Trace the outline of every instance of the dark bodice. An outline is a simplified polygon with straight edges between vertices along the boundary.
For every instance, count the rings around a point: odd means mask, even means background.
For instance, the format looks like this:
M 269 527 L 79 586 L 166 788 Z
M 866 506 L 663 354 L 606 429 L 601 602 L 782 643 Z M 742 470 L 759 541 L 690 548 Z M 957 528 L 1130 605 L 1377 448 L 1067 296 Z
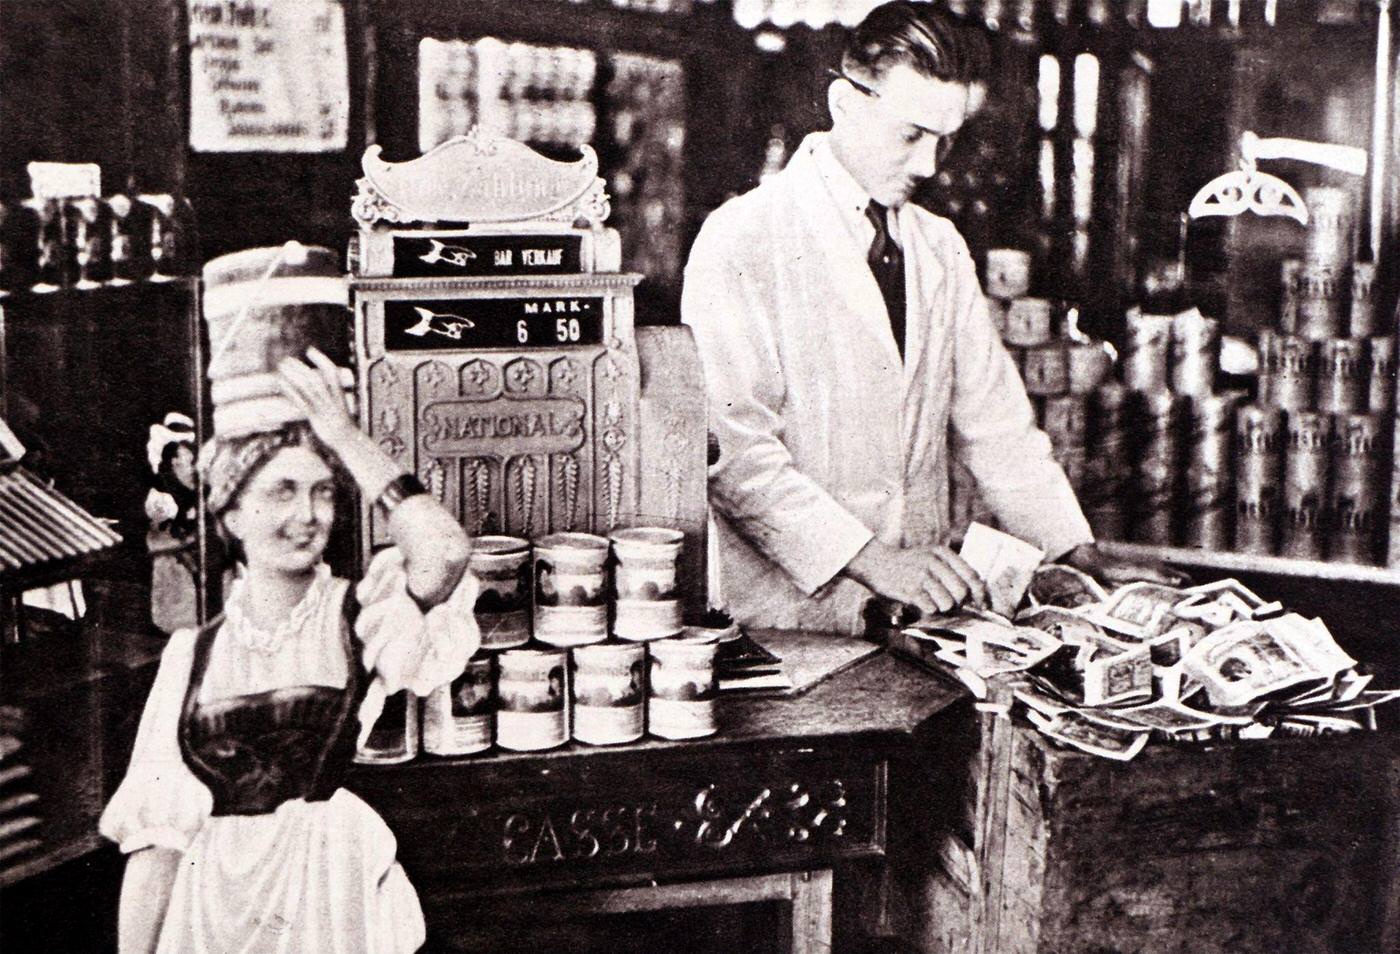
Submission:
M 179 743 L 186 766 L 213 794 L 213 816 L 269 814 L 285 801 L 300 798 L 310 801 L 327 800 L 339 786 L 354 753 L 357 722 L 354 716 L 367 682 L 354 650 L 353 615 L 355 604 L 352 587 L 341 622 L 342 641 L 349 661 L 347 684 L 344 689 L 310 686 L 289 687 L 201 704 L 198 699 L 214 640 L 222 623 L 222 617 L 205 626 L 197 636 L 192 667 L 180 720 Z

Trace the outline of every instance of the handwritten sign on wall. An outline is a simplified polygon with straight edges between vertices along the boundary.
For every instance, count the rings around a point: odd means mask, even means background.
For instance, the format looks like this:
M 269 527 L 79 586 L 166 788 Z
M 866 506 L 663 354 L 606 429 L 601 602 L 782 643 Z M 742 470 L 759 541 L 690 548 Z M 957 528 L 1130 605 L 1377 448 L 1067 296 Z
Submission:
M 197 152 L 320 152 L 344 150 L 348 143 L 349 92 L 344 12 L 339 0 L 188 0 L 191 69 L 190 146 Z

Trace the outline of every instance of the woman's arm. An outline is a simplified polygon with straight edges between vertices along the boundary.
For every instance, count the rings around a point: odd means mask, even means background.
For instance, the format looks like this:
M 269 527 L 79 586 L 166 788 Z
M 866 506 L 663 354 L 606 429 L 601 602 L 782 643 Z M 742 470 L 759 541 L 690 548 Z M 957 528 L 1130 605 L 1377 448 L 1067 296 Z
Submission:
M 181 858 L 180 852 L 167 848 L 156 846 L 136 851 L 128 857 L 120 895 L 118 933 L 119 954 L 145 954 L 156 950 Z
M 356 424 L 345 407 L 335 366 L 319 351 L 312 349 L 307 353 L 315 368 L 294 359 L 286 359 L 278 366 L 287 396 L 305 412 L 314 432 L 340 460 L 368 500 L 377 501 L 390 483 L 404 472 Z M 469 538 L 453 516 L 431 495 L 423 494 L 407 498 L 394 508 L 388 519 L 388 534 L 403 554 L 410 592 L 422 603 L 431 606 L 444 601 L 456 587 L 466 569 L 470 548 Z

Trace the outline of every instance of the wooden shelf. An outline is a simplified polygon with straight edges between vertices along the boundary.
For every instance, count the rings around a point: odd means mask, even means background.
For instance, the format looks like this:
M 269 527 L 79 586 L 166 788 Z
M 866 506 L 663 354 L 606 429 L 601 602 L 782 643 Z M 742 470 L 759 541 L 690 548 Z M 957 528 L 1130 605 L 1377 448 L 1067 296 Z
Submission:
M 1103 541 L 1099 545 L 1106 552 L 1119 557 L 1157 559 L 1172 564 L 1242 573 L 1252 573 L 1323 580 L 1380 584 L 1400 587 L 1400 569 L 1365 565 L 1265 556 L 1182 547 Z

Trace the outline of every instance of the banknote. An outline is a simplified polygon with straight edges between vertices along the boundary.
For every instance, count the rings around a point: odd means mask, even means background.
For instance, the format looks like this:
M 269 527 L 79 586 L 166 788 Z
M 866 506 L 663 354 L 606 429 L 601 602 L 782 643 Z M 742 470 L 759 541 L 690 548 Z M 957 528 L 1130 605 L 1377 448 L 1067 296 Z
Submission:
M 1173 607 L 1182 602 L 1182 591 L 1176 588 L 1149 582 L 1135 582 L 1119 587 L 1088 616 L 1113 632 L 1140 641 L 1161 634 L 1173 619 L 1170 615 Z
M 987 586 L 990 607 L 994 611 L 1007 617 L 1014 614 L 1031 582 L 1036 569 L 1044 558 L 1043 551 L 1016 537 L 975 522 L 969 526 L 959 555 L 980 574 Z
M 1031 722 L 1039 727 L 1044 734 L 1068 746 L 1099 756 L 1121 761 L 1128 761 L 1135 757 L 1147 743 L 1150 732 L 1132 730 L 1108 725 L 1094 720 L 1075 710 L 1068 710 L 1049 717 L 1030 709 L 1027 714 Z
M 1068 608 L 1103 602 L 1108 594 L 1094 578 L 1075 568 L 1060 564 L 1045 564 L 1035 570 L 1029 588 L 1029 596 L 1034 605 Z
M 1122 653 L 1097 655 L 1085 664 L 1084 687 L 1084 701 L 1087 706 L 1110 705 L 1151 698 L 1153 693 L 1153 670 L 1150 646 L 1141 645 Z
M 1212 704 L 1216 706 L 1237 706 L 1252 702 L 1260 698 L 1318 680 L 1319 673 L 1291 647 L 1286 639 L 1272 631 L 1269 624 L 1249 621 L 1238 621 L 1218 630 L 1193 647 L 1183 660 L 1184 672 L 1202 683 Z

